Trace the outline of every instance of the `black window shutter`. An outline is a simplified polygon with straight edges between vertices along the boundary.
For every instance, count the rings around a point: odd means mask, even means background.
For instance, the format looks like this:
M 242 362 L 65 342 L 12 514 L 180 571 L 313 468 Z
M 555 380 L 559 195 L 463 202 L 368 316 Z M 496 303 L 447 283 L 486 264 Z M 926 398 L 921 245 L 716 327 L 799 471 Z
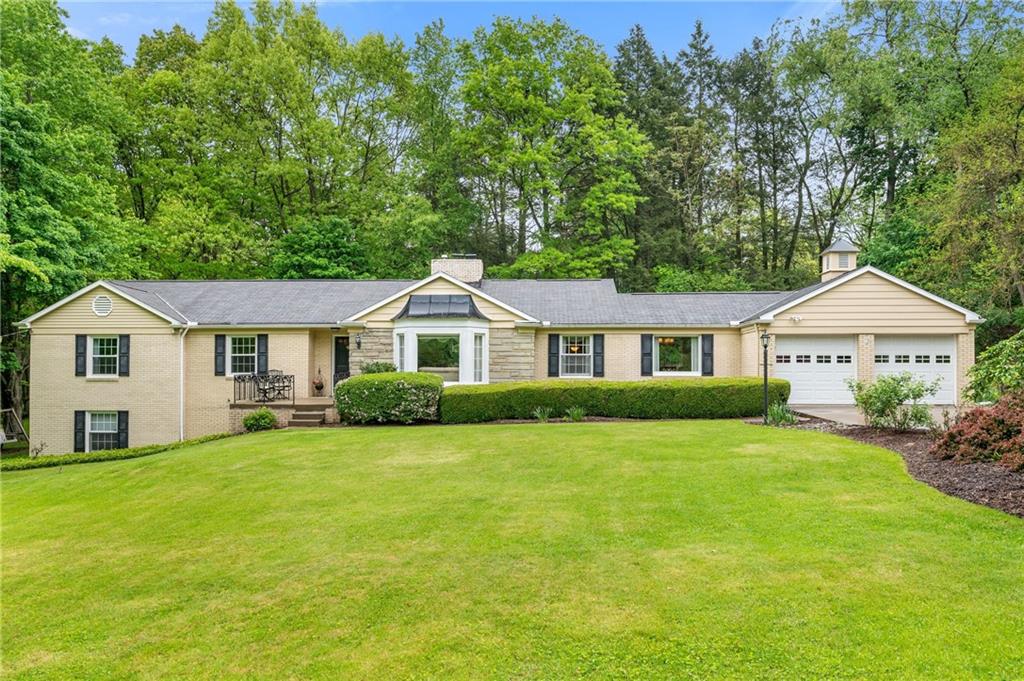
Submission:
M 701 336 L 702 376 L 714 376 L 714 334 L 704 334 Z
M 559 376 L 559 350 L 560 338 L 559 334 L 549 334 L 548 339 L 548 377 L 555 377 Z
M 257 373 L 263 375 L 268 374 L 268 334 L 257 334 Z
M 641 334 L 641 376 L 653 376 L 653 334 Z
M 119 335 L 118 350 L 119 354 L 118 361 L 118 372 L 119 376 L 129 376 L 130 354 L 130 335 Z
M 593 348 L 593 377 L 604 377 L 604 334 L 595 334 L 592 336 Z
M 123 449 L 128 448 L 128 411 L 117 411 L 118 448 Z
M 74 413 L 74 452 L 85 452 L 85 420 L 86 412 L 81 410 L 76 410 Z
M 87 372 L 87 336 L 79 334 L 75 336 L 75 376 L 85 376 Z
M 226 337 L 222 334 L 218 334 L 214 336 L 215 342 L 215 375 L 220 376 L 225 375 L 225 355 Z

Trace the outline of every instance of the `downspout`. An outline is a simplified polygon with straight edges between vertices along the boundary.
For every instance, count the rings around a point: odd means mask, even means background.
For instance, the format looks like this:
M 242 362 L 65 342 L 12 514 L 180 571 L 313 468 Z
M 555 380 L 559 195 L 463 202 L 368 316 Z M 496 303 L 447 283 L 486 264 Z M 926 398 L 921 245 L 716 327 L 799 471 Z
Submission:
M 184 441 L 185 437 L 185 423 L 184 404 L 185 398 L 184 394 L 185 374 L 185 351 L 184 340 L 189 329 L 197 323 L 189 321 L 186 326 L 182 328 L 179 334 L 179 441 Z

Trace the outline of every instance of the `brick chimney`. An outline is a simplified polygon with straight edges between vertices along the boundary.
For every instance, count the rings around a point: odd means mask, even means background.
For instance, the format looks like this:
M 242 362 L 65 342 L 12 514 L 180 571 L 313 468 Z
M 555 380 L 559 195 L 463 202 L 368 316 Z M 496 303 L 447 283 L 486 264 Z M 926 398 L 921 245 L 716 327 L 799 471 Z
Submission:
M 821 281 L 826 282 L 856 268 L 858 248 L 845 238 L 839 238 L 821 253 Z
M 431 275 L 441 272 L 466 283 L 475 283 L 482 280 L 484 271 L 483 261 L 477 258 L 469 257 L 473 254 L 452 256 L 446 255 L 431 260 Z

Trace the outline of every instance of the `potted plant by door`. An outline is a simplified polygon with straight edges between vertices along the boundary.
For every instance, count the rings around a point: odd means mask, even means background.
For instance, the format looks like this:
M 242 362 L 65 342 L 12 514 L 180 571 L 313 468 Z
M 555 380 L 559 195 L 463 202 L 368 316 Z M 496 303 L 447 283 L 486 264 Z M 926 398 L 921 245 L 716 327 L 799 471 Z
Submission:
M 318 366 L 318 372 L 313 382 L 313 386 L 314 390 L 316 396 L 322 396 L 322 392 L 324 387 L 324 380 L 320 369 Z

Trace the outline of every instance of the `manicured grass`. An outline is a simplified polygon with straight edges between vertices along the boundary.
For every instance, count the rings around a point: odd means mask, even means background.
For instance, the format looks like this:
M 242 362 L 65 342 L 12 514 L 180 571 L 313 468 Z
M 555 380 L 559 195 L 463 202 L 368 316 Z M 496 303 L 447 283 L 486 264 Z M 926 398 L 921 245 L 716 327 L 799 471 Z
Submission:
M 6 678 L 550 678 L 584 677 L 631 678 L 1021 678 L 1024 667 L 1024 521 L 948 497 L 908 478 L 898 455 L 828 435 L 760 428 L 735 422 L 638 422 L 278 431 L 228 439 L 141 459 L 3 474 L 3 663 Z

